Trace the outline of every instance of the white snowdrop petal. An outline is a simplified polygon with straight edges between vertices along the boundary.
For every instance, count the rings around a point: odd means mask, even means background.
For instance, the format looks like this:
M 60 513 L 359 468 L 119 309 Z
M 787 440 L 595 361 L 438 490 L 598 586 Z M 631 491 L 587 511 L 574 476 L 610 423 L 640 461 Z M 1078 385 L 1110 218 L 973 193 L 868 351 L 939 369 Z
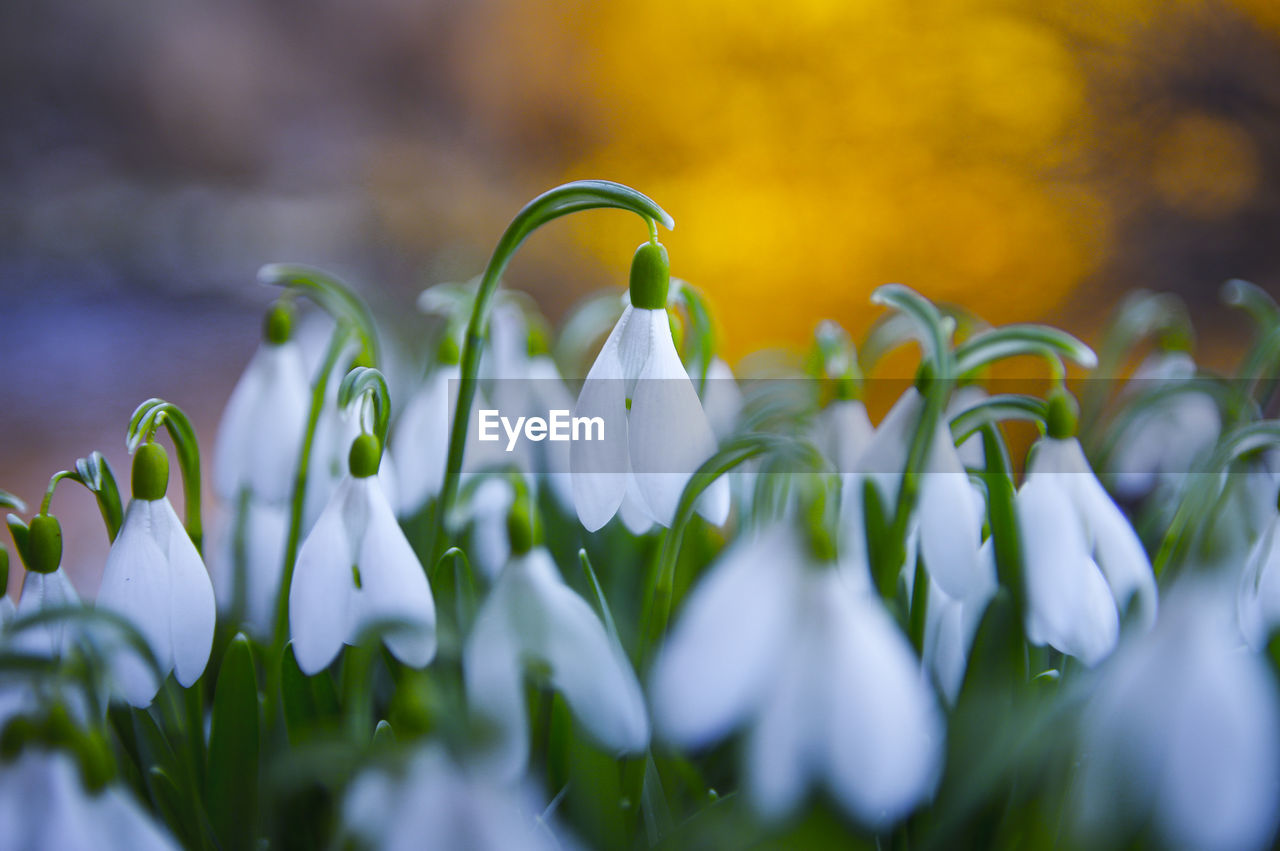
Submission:
M 876 598 L 850 593 L 835 574 L 823 578 L 812 610 L 826 614 L 822 625 L 827 663 L 823 683 L 827 692 L 825 726 L 819 735 L 828 746 L 820 749 L 826 764 L 826 774 L 835 795 L 849 811 L 866 824 L 877 826 L 896 822 L 930 794 L 938 778 L 943 748 L 944 726 L 932 692 L 919 675 L 918 662 L 908 642 Z M 809 658 L 820 658 L 816 647 Z
M 812 677 L 826 674 L 815 670 L 814 660 L 806 657 L 805 652 L 814 649 L 814 642 L 802 642 L 802 635 L 792 635 L 792 646 L 785 651 L 775 680 L 764 695 L 746 744 L 747 787 L 752 806 L 763 819 L 773 821 L 786 817 L 797 808 L 811 784 L 814 730 L 820 729 L 822 705 L 817 701 Z M 800 633 L 807 631 L 809 625 L 803 623 L 796 625 Z M 817 747 L 825 747 L 825 743 L 817 743 Z
M 163 675 L 172 669 L 173 661 L 170 626 L 171 614 L 171 577 L 166 554 L 154 538 L 154 504 L 143 500 L 132 500 L 127 509 L 121 528 L 108 554 L 96 605 L 119 615 L 132 623 L 146 640 Z M 150 704 L 161 684 L 149 667 L 134 651 L 122 649 L 112 659 L 113 676 L 127 701 L 138 708 Z
M 203 672 L 207 664 L 213 640 L 216 620 L 216 604 L 211 581 L 203 561 L 167 498 L 153 502 L 153 517 L 157 536 L 166 548 L 170 578 L 170 600 L 166 608 L 170 613 L 170 628 L 175 677 L 182 686 L 189 687 Z
M 510 558 L 510 542 L 507 530 L 508 515 L 515 498 L 514 488 L 505 477 L 491 476 L 484 479 L 474 490 L 468 507 L 472 521 L 469 554 L 472 562 L 491 580 L 498 575 Z
M 744 405 L 744 397 L 728 364 L 718 357 L 713 357 L 708 366 L 701 396 L 708 420 L 717 439 L 724 440 L 733 432 L 738 417 Z M 696 375 L 690 377 L 697 379 Z
M 640 495 L 634 476 L 628 476 L 624 496 L 619 508 L 619 515 L 625 527 L 634 535 L 643 535 L 653 528 L 655 521 L 646 504 Z
M 857 471 L 871 474 L 880 490 L 883 500 L 887 506 L 892 506 L 896 500 L 902 472 L 906 465 L 910 441 L 923 407 L 923 398 L 913 386 L 902 394 L 879 425 L 868 442 L 855 465 Z
M 1154 622 L 1157 612 L 1157 586 L 1150 561 L 1134 529 L 1119 509 L 1099 487 L 1087 520 L 1094 535 L 1094 545 L 1097 562 L 1108 582 L 1117 605 L 1123 610 L 1128 606 L 1137 611 L 1138 624 L 1148 629 Z
M 658 731 L 681 746 L 700 747 L 724 736 L 754 709 L 769 684 L 794 621 L 794 599 L 801 566 L 797 561 L 800 546 L 789 529 L 777 526 L 755 537 L 738 540 L 713 564 L 688 597 L 653 667 L 650 691 Z
M 981 516 L 974 500 L 970 481 L 961 464 L 947 427 L 940 422 L 934 435 L 926 471 L 922 476 L 919 506 L 919 530 L 921 551 L 926 567 L 939 586 L 953 598 L 963 599 L 974 592 L 981 580 L 977 555 L 981 540 Z
M 345 482 L 330 501 L 300 547 L 291 582 L 289 601 L 290 631 L 295 657 L 301 670 L 308 675 L 313 675 L 328 666 L 351 635 L 353 616 L 354 577 L 353 570 L 355 555 L 344 512 L 350 487 Z
M 218 494 L 228 501 L 234 499 L 242 487 L 248 486 L 247 476 L 248 468 L 246 461 L 255 432 L 255 423 L 265 381 L 265 346 L 261 346 L 253 355 L 237 382 L 224 410 L 215 442 L 213 461 L 213 483 Z
M 1045 475 L 1030 477 L 1017 496 L 1016 503 L 1025 551 L 1025 579 L 1028 602 L 1027 623 L 1028 636 L 1034 643 L 1046 643 L 1092 666 L 1114 648 L 1118 636 L 1118 616 L 1110 590 L 1101 572 L 1089 556 L 1084 538 L 1084 533 L 1056 476 Z
M 523 773 L 528 758 L 529 742 L 519 640 L 510 622 L 508 592 L 501 578 L 482 605 L 464 646 L 463 669 L 467 700 L 472 712 L 487 723 L 477 762 L 481 769 L 501 781 L 515 780 Z
M 371 484 L 368 499 L 368 524 L 360 546 L 358 561 L 363 585 L 358 592 L 360 619 L 359 632 L 379 622 L 397 621 L 404 625 L 386 633 L 383 640 L 394 656 L 409 667 L 421 668 L 430 662 L 436 651 L 436 617 L 433 598 L 422 566 L 400 528 L 390 507 L 381 491 Z
M 547 551 L 535 549 L 506 569 L 522 579 L 521 585 L 512 587 L 513 606 L 539 606 L 543 610 L 532 617 L 545 627 L 522 634 L 526 654 L 545 660 L 550 666 L 553 685 L 559 690 L 577 719 L 601 745 L 617 754 L 642 752 L 649 740 L 649 724 L 639 684 L 621 648 L 607 635 L 604 626 L 589 604 L 563 583 Z
M 60 567 L 48 574 L 27 572 L 24 577 L 21 596 L 13 614 L 19 617 L 26 617 L 45 610 L 65 608 L 80 605 L 80 599 L 64 569 Z M 73 639 L 74 633 L 69 625 L 61 621 L 53 621 L 26 629 L 11 639 L 13 647 L 24 652 L 47 656 L 61 656 Z
M 616 514 L 623 499 L 629 474 L 626 398 L 618 348 L 619 332 L 630 313 L 624 313 L 603 347 L 583 384 L 573 412 L 573 417 L 600 418 L 604 424 L 603 440 L 579 440 L 570 442 L 570 465 L 574 505 L 581 523 L 589 531 L 597 531 Z
M 634 389 L 628 424 L 630 460 L 640 493 L 658 523 L 668 527 L 673 520 L 681 494 L 692 473 L 716 451 L 716 440 L 696 392 L 675 349 L 666 311 L 639 311 L 651 314 L 647 319 L 651 333 L 651 351 Z M 712 515 L 727 514 L 727 489 L 712 495 L 708 508 Z
M 416 513 L 431 498 L 437 495 L 442 487 L 447 460 L 447 451 L 451 417 L 450 381 L 460 378 L 459 368 L 455 365 L 447 365 L 434 370 L 415 394 L 411 396 L 392 432 L 389 442 L 398 462 L 399 505 L 404 514 Z
M 838 473 L 849 474 L 856 472 L 862 455 L 875 433 L 864 404 L 859 400 L 846 399 L 834 401 L 820 413 L 817 426 L 819 444 L 835 466 Z

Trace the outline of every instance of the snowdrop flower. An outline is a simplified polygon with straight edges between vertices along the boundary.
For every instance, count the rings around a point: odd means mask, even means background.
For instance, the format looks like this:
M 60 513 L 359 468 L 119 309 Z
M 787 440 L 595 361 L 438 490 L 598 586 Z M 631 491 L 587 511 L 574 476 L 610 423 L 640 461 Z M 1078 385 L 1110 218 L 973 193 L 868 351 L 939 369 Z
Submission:
M 986 609 L 997 589 L 996 574 L 992 545 L 989 540 L 981 549 L 979 557 L 985 571 L 982 580 L 965 599 L 952 598 L 931 579 L 926 612 L 926 621 L 921 661 L 949 705 L 954 705 L 963 684 L 970 650 L 976 633 Z
M 114 785 L 95 792 L 85 790 L 75 760 L 62 751 L 45 751 L 28 748 L 13 762 L 0 763 L 0 824 L 4 825 L 2 842 L 6 847 L 29 849 L 58 849 L 65 851 L 164 851 L 180 847 L 135 802 L 128 792 Z
M 419 669 L 431 661 L 436 651 L 435 609 L 425 572 L 400 528 L 382 487 L 375 478 L 382 455 L 377 437 L 365 433 L 351 443 L 348 475 L 339 485 L 300 548 L 290 588 L 289 615 L 294 652 L 300 669 L 310 676 L 330 665 L 344 643 L 356 644 L 367 630 L 380 625 L 391 627 L 382 637 L 389 651 L 405 664 Z
M 602 440 L 578 440 L 570 442 L 573 495 L 580 521 L 591 532 L 603 527 L 629 499 L 629 511 L 663 525 L 671 525 L 681 493 L 691 474 L 716 451 L 716 439 L 698 396 L 676 351 L 665 306 L 670 273 L 665 248 L 653 241 L 638 248 L 631 269 L 631 303 L 624 311 L 588 373 L 574 411 L 574 417 L 600 417 L 605 428 Z M 729 509 L 728 483 L 722 476 L 702 495 L 697 509 L 712 523 L 724 523 Z
M 717 439 L 723 441 L 732 434 L 744 404 L 744 397 L 728 364 L 719 357 L 712 357 L 706 371 L 705 382 L 701 383 L 700 397 L 709 422 Z M 693 375 L 698 376 L 701 370 L 695 365 Z
M 428 745 L 417 751 L 402 771 L 395 774 L 384 770 L 368 770 L 358 776 L 352 784 L 342 805 L 343 820 L 350 834 L 384 851 L 415 851 L 424 847 L 474 849 L 478 851 L 553 851 L 565 847 L 564 838 L 557 835 L 535 807 L 532 795 L 522 787 L 496 783 L 469 774 L 455 765 L 440 745 Z
M 944 417 L 939 419 L 932 436 L 926 467 L 921 478 L 916 514 L 911 529 L 928 572 L 935 582 L 952 598 L 965 599 L 984 587 L 984 569 L 978 558 L 982 524 L 980 501 L 967 476 Z M 842 526 L 842 548 L 856 548 L 865 540 L 862 489 L 866 477 L 874 482 L 887 509 L 893 510 L 913 435 L 924 409 L 925 398 L 912 386 L 899 399 L 872 435 L 855 466 L 857 473 L 846 479 Z M 914 567 L 914 558 L 905 566 Z M 860 549 L 855 557 L 863 558 Z
M 397 477 L 400 487 L 399 502 L 403 515 L 416 514 L 429 500 L 439 495 L 446 471 L 449 436 L 457 398 L 450 390 L 460 379 L 457 344 L 447 333 L 438 349 L 438 365 L 409 399 L 394 429 L 391 441 L 398 462 Z
M 948 422 L 958 415 L 987 398 L 988 394 L 980 385 L 968 384 L 955 388 L 945 410 L 944 417 Z M 975 434 L 967 438 L 956 450 L 964 468 L 981 469 L 985 467 L 984 453 L 981 435 Z
M 291 335 L 292 316 L 289 307 L 277 303 L 266 316 L 263 340 L 235 387 L 222 418 L 215 447 L 214 484 L 220 497 L 232 505 L 245 489 L 256 499 L 275 504 L 287 503 L 291 495 L 309 404 L 310 388 L 301 351 Z
M 1203 393 L 1185 392 L 1163 399 L 1146 406 L 1122 433 L 1109 459 L 1115 489 L 1122 497 L 1135 498 L 1145 495 L 1159 484 L 1178 484 L 1191 472 L 1193 461 L 1216 442 L 1221 426 L 1219 411 L 1213 400 Z M 1162 382 L 1174 383 L 1194 378 L 1197 366 L 1186 352 L 1164 352 L 1147 359 L 1134 373 L 1130 384 L 1155 388 Z
M 510 558 L 511 552 L 507 529 L 508 517 L 517 493 L 511 482 L 503 476 L 490 476 L 477 485 L 471 496 L 468 507 L 471 520 L 470 547 L 468 551 L 474 564 L 491 580 L 497 577 Z
M 120 529 L 108 555 L 96 606 L 116 613 L 133 623 L 147 642 L 163 676 L 172 670 L 181 686 L 190 687 L 205 670 L 214 634 L 216 607 L 211 581 L 200 555 L 166 497 L 168 469 L 167 454 L 159 444 L 146 443 L 135 451 L 132 474 L 133 494 Z M 114 665 L 115 680 L 127 701 L 138 708 L 148 706 L 161 686 L 153 671 L 134 652 L 118 652 Z
M 282 569 L 287 534 L 288 512 L 310 401 L 311 391 L 300 346 L 292 336 L 292 307 L 278 301 L 267 314 L 262 342 L 233 391 L 219 427 L 214 459 L 214 488 L 226 505 L 235 507 L 220 530 L 212 557 L 217 597 L 227 606 L 241 593 L 245 623 L 260 637 L 271 632 Z
M 65 571 L 60 567 L 47 574 L 29 570 L 24 578 L 22 594 L 16 608 L 15 617 L 24 618 L 46 610 L 60 609 L 82 605 L 80 599 Z M 64 622 L 52 621 L 23 630 L 12 638 L 12 646 L 25 652 L 50 657 L 62 657 L 74 640 L 74 630 Z
M 1159 845 L 1178 848 L 1245 849 L 1269 847 L 1275 835 L 1280 805 L 1280 698 L 1265 658 L 1242 649 L 1230 615 L 1229 589 L 1198 583 L 1178 588 L 1170 595 L 1153 630 L 1126 643 L 1106 665 L 1084 716 L 1080 770 L 1076 788 L 1078 821 L 1089 838 L 1100 831 L 1139 830 L 1150 820 Z
M 838 473 L 847 475 L 857 472 L 857 465 L 876 431 L 870 421 L 864 402 L 855 398 L 837 398 L 820 411 L 814 425 L 814 441 L 826 458 L 830 460 Z
M 821 779 L 846 811 L 869 826 L 885 826 L 899 819 L 931 793 L 939 773 L 945 729 L 930 687 L 922 680 L 913 650 L 864 580 L 824 562 L 788 523 L 780 523 L 733 544 L 692 591 L 670 637 L 653 666 L 651 692 L 657 730 L 680 747 L 703 747 L 746 725 L 749 729 L 746 744 L 747 791 L 755 808 L 766 818 L 781 818 L 795 809 L 812 783 Z
M 1252 650 L 1264 650 L 1275 626 L 1280 623 L 1280 513 L 1273 509 L 1271 521 L 1250 550 L 1240 578 L 1237 594 L 1237 614 L 1240 630 Z
M 479 612 L 462 654 L 467 700 L 474 711 L 493 725 L 493 738 L 479 760 L 486 771 L 501 779 L 512 780 L 524 773 L 529 749 L 529 732 L 523 683 L 526 664 L 543 670 L 551 687 L 559 691 L 578 721 L 602 747 L 619 755 L 642 752 L 649 742 L 649 725 L 639 684 L 620 645 L 609 634 L 589 604 L 563 583 L 549 553 L 536 540 L 532 510 L 527 493 L 519 497 L 510 522 L 512 560 L 506 565 Z
M 1024 550 L 1028 637 L 1034 644 L 1047 644 L 1092 666 L 1113 649 L 1119 636 L 1119 615 L 1132 607 L 1144 628 L 1155 622 L 1157 593 L 1152 566 L 1135 531 L 1095 477 L 1075 435 L 1074 401 L 1061 391 L 1051 396 L 1049 434 L 1035 445 L 1025 482 L 1015 499 Z

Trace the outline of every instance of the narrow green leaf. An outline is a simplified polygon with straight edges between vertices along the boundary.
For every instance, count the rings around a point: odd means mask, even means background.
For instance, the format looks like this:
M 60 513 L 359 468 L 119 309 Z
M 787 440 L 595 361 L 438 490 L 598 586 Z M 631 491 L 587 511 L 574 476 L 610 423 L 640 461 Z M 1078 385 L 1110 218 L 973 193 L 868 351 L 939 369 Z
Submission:
M 29 529 L 25 522 L 15 514 L 7 514 L 6 522 L 8 526 L 21 561 L 26 566 L 29 562 L 29 552 L 28 547 Z
M 378 722 L 375 728 L 373 738 L 373 748 L 381 750 L 390 751 L 395 749 L 397 742 L 392 726 L 387 720 L 383 719 Z
M 975 335 L 955 349 L 956 375 L 962 376 L 976 371 L 996 361 L 1012 357 L 1027 355 L 1043 357 L 1059 363 L 1063 358 L 1087 369 L 1097 367 L 1098 358 L 1091 348 L 1072 335 L 1051 327 L 1035 324 L 1015 324 L 1001 327 Z
M 216 685 L 210 735 L 207 793 L 207 807 L 214 831 L 223 849 L 246 849 L 254 847 L 258 821 L 258 809 L 260 711 L 256 673 L 249 639 L 239 633 L 227 647 Z
M 0 507 L 11 508 L 19 512 L 26 512 L 26 506 L 22 500 L 12 493 L 0 489 Z
M 616 642 L 620 642 L 616 624 L 601 585 L 591 563 L 585 548 L 579 548 L 579 559 L 582 567 L 595 596 L 600 615 L 611 638 Z

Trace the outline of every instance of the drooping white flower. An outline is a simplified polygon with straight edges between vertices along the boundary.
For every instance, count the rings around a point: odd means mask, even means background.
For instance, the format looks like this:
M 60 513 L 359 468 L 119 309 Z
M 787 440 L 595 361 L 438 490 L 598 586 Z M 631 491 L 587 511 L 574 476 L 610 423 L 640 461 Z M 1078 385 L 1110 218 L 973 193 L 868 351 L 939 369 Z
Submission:
M 479 851 L 555 851 L 565 847 L 566 838 L 538 813 L 529 790 L 470 774 L 458 767 L 439 745 L 429 745 L 419 750 L 401 772 L 394 774 L 385 770 L 368 770 L 359 775 L 351 785 L 341 808 L 346 831 L 373 847 L 393 851 L 415 851 L 424 847 L 473 849 Z
M 496 578 L 510 559 L 511 547 L 507 527 L 507 518 L 516 496 L 514 487 L 505 477 L 492 476 L 484 479 L 472 493 L 467 507 L 471 525 L 469 553 L 472 561 L 490 580 Z
M 1124 497 L 1136 498 L 1148 493 L 1161 484 L 1178 486 L 1192 470 L 1194 460 L 1215 443 L 1221 428 L 1221 418 L 1214 400 L 1204 393 L 1184 392 L 1154 401 L 1137 414 L 1120 436 L 1108 460 L 1108 465 L 1116 492 Z M 1157 390 L 1163 385 L 1189 380 L 1195 376 L 1196 364 L 1186 352 L 1163 352 L 1147 358 L 1134 373 L 1130 385 L 1141 391 Z
M 397 477 L 400 487 L 400 507 L 405 515 L 417 513 L 430 499 L 437 496 L 442 488 L 446 469 L 449 437 L 456 400 L 450 392 L 451 383 L 455 388 L 461 376 L 457 363 L 440 365 L 430 373 L 417 392 L 410 396 L 392 434 L 391 441 L 398 462 Z
M 82 605 L 80 599 L 64 569 L 60 565 L 56 570 L 46 574 L 30 571 L 25 574 L 21 596 L 16 607 L 15 617 L 25 618 L 46 610 L 60 609 Z M 76 636 L 74 629 L 64 621 L 56 620 L 30 627 L 12 637 L 12 646 L 24 652 L 47 657 L 62 657 Z
M 243 511 L 224 515 L 214 537 L 215 554 L 211 554 L 210 564 L 217 566 L 212 572 L 216 595 L 224 609 L 233 608 L 237 602 L 242 603 L 243 624 L 255 635 L 262 637 L 269 636 L 273 630 L 287 539 L 290 510 L 289 506 L 250 499 L 243 504 Z
M 1240 577 L 1237 594 L 1237 615 L 1241 633 L 1251 648 L 1258 651 L 1266 647 L 1272 631 L 1280 622 L 1280 512 L 1273 511 L 1272 520 L 1250 550 Z
M 668 527 L 673 521 L 681 494 L 692 473 L 717 450 L 716 438 L 701 403 L 676 350 L 665 305 L 669 278 L 665 249 L 656 243 L 646 243 L 638 249 L 632 268 L 631 299 L 589 371 L 575 406 L 574 417 L 599 418 L 603 423 L 603 440 L 572 440 L 570 456 L 574 501 L 580 521 L 590 532 L 599 529 L 617 513 L 630 492 L 639 500 L 634 513 L 646 512 L 655 522 Z M 702 495 L 696 508 L 712 523 L 723 524 L 729 509 L 728 482 L 721 476 Z
M 875 432 L 864 404 L 860 399 L 836 399 L 820 411 L 814 424 L 814 437 L 816 445 L 832 463 L 838 473 L 846 475 L 857 472 L 857 465 Z
M 402 663 L 419 669 L 431 661 L 436 651 L 435 609 L 425 572 L 398 524 L 384 490 L 375 476 L 379 461 L 376 437 L 362 434 L 352 451 L 351 474 L 342 480 L 300 548 L 290 587 L 289 614 L 293 649 L 300 669 L 310 676 L 330 665 L 344 643 L 356 644 L 369 629 L 381 626 L 388 628 L 382 637 L 387 647 Z
M 159 444 L 145 444 L 134 453 L 134 493 L 117 536 L 109 551 L 96 604 L 100 608 L 114 612 L 131 622 L 146 640 L 163 676 L 172 670 L 181 686 L 190 687 L 206 668 L 212 643 L 216 616 L 216 605 L 210 577 L 199 554 L 164 493 L 167 477 L 167 461 Z M 121 693 L 134 707 L 148 706 L 161 686 L 150 667 L 133 652 L 119 652 L 113 661 L 114 676 Z M 140 467 L 150 471 L 140 476 Z
M 949 596 L 932 579 L 927 599 L 925 632 L 922 650 L 922 662 L 947 702 L 954 705 L 963 684 L 970 650 L 979 625 L 989 603 L 997 589 L 996 574 L 992 546 L 989 540 L 980 550 L 980 561 L 984 566 L 984 580 L 966 598 L 956 599 Z
M 985 586 L 985 572 L 978 558 L 982 525 L 980 502 L 967 476 L 944 417 L 939 419 L 931 439 L 926 466 L 920 478 L 917 508 L 910 527 L 930 576 L 953 599 L 964 599 Z M 861 488 L 865 476 L 875 483 L 887 513 L 892 516 L 913 435 L 925 405 L 925 399 L 913 386 L 902 395 L 877 428 L 855 465 L 857 473 L 846 479 L 841 535 L 852 543 L 864 541 Z
M 510 780 L 522 775 L 528 758 L 529 734 L 523 685 L 525 666 L 532 663 L 545 671 L 551 686 L 561 694 L 580 724 L 604 748 L 620 755 L 641 752 L 649 742 L 649 724 L 640 687 L 625 655 L 587 602 L 564 584 L 547 550 L 536 546 L 507 563 L 481 609 L 464 647 L 463 664 L 467 696 L 473 710 L 493 725 L 493 739 L 479 760 L 494 776 Z
M 706 370 L 705 381 L 699 384 L 700 397 L 709 422 L 717 439 L 723 441 L 731 435 L 744 405 L 744 398 L 732 370 L 724 360 L 718 357 L 712 357 Z M 700 377 L 700 368 L 695 364 L 691 372 L 694 378 Z
M 4 826 L 0 846 L 17 849 L 58 849 L 62 851 L 174 851 L 180 846 L 145 813 L 125 790 L 111 785 L 95 793 L 85 790 L 75 761 L 65 753 L 27 749 L 16 760 L 0 763 L 0 825 Z
M 214 485 L 219 497 L 233 506 L 243 490 L 248 490 L 252 498 L 276 504 L 286 503 L 291 496 L 310 399 L 310 387 L 299 345 L 290 338 L 280 342 L 263 341 L 233 390 L 222 418 L 214 453 Z
M 1086 840 L 1120 830 L 1138 831 L 1150 823 L 1160 846 L 1203 849 L 1248 849 L 1269 847 L 1275 835 L 1280 808 L 1280 697 L 1265 658 L 1241 648 L 1231 615 L 1230 592 L 1198 582 L 1171 592 L 1152 631 L 1129 640 L 1104 667 L 1092 699 L 1086 707 L 1076 789 L 1077 815 Z
M 870 826 L 888 825 L 903 816 L 930 793 L 939 774 L 944 733 L 941 716 L 908 642 L 863 582 L 834 566 L 817 564 L 790 525 L 780 524 L 737 542 L 712 566 L 691 594 L 653 668 L 651 693 L 658 732 L 679 745 L 697 749 L 747 725 L 747 788 L 754 806 L 768 819 L 793 812 L 812 783 L 821 780 L 846 811 Z
M 966 384 L 955 389 L 951 395 L 945 410 L 944 416 L 947 421 L 987 398 L 988 394 L 980 385 Z M 981 435 L 973 434 L 957 447 L 957 453 L 964 468 L 981 469 L 985 467 L 984 452 Z
M 1092 666 L 1114 648 L 1119 633 L 1119 615 L 1132 607 L 1143 628 L 1155 621 L 1158 594 L 1150 562 L 1132 526 L 1099 483 L 1075 437 L 1045 437 L 1036 444 L 1025 482 L 1016 498 L 1023 547 L 1027 604 L 1027 634 L 1032 643 L 1049 645 Z

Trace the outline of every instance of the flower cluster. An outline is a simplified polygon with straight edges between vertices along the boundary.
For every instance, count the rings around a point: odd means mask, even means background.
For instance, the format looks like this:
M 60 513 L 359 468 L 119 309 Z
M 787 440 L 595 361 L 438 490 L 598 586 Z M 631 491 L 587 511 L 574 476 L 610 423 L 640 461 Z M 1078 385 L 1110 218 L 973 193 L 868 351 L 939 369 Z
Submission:
M 178 406 L 155 398 L 138 407 L 125 437 L 133 458 L 127 507 L 108 463 L 97 452 L 53 476 L 38 512 L 0 491 L 23 576 L 18 600 L 0 600 L 0 834 L 26 848 L 305 846 L 535 848 L 840 844 L 1027 845 L 1263 848 L 1274 841 L 1280 816 L 1280 709 L 1274 636 L 1280 625 L 1280 422 L 1266 419 L 1280 365 L 1280 308 L 1259 288 L 1232 281 L 1224 292 L 1257 326 L 1237 376 L 1196 367 L 1186 315 L 1173 298 L 1139 292 L 1123 304 L 1098 351 L 1060 330 L 1031 324 L 993 328 L 894 284 L 875 293 L 883 314 L 858 343 L 835 322 L 820 322 L 804 358 L 761 353 L 734 371 L 721 359 L 711 306 L 695 287 L 672 278 L 656 226 L 672 222 L 654 202 L 620 185 L 584 180 L 546 193 L 520 212 L 479 281 L 435 286 L 422 295 L 422 339 L 393 341 L 347 285 L 309 266 L 269 266 L 262 278 L 283 291 L 268 311 L 261 343 L 227 403 L 211 460 L 219 515 L 205 548 L 199 438 Z M 592 206 L 632 210 L 650 224 L 625 292 L 589 300 L 553 336 L 531 300 L 497 285 L 516 247 L 541 223 Z M 96 497 L 111 544 L 96 594 L 76 590 L 62 565 L 62 528 L 50 508 L 57 483 L 78 482 Z M 503 450 L 475 441 L 477 410 L 495 408 L 516 417 L 558 411 L 599 430 L 561 444 L 532 426 Z M 1048 382 L 997 381 L 996 363 L 1029 356 L 1046 367 Z M 920 353 L 913 376 L 888 377 L 883 355 L 900 347 Z M 170 504 L 167 434 L 182 476 L 182 516 Z M 7 589 L 9 550 L 0 547 L 0 583 Z

